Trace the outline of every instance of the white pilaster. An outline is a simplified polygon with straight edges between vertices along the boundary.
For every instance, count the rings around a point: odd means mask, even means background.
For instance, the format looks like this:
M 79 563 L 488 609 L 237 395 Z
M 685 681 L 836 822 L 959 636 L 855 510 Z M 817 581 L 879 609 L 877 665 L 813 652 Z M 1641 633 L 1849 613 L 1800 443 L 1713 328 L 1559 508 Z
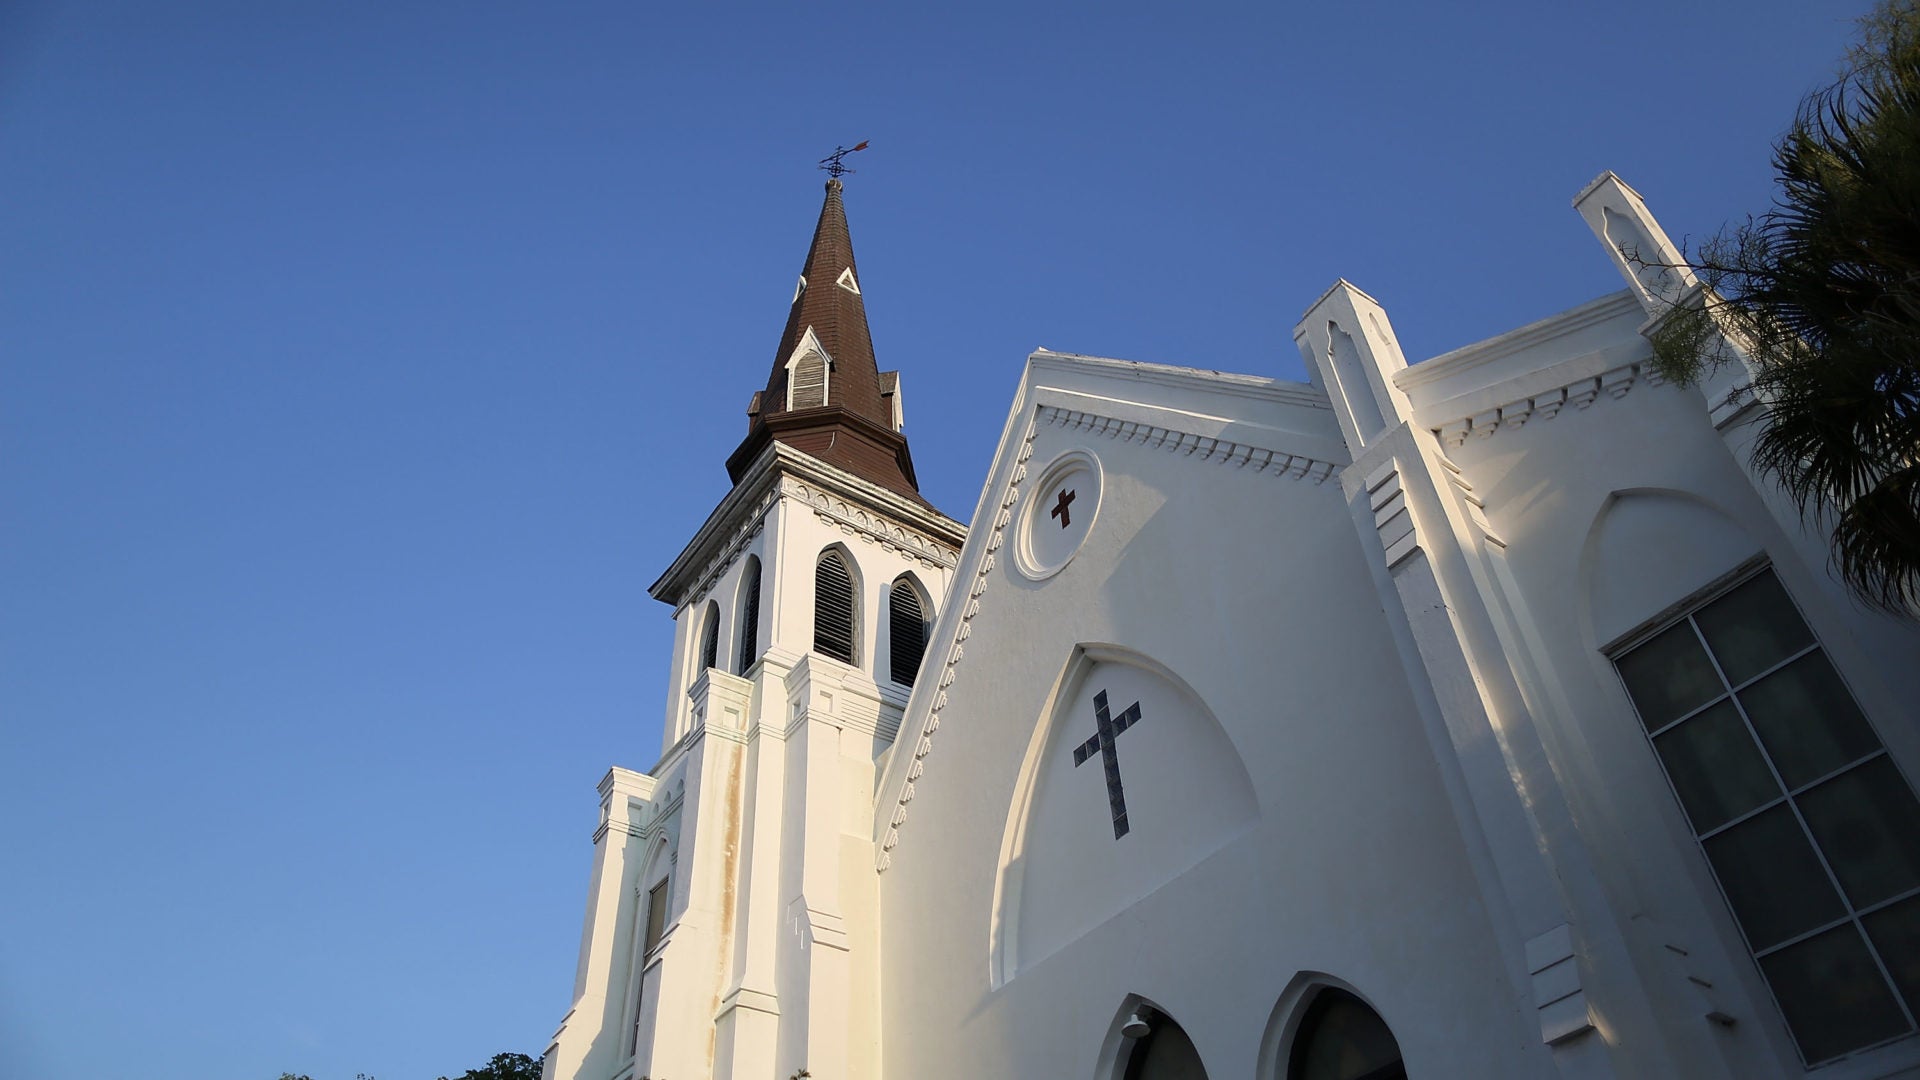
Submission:
M 593 864 L 572 1005 L 546 1051 L 544 1068 L 549 1076 L 566 1077 L 611 1073 L 625 1055 L 625 994 L 609 992 L 627 984 L 629 973 L 621 959 L 631 953 L 629 918 L 634 875 L 643 852 L 641 821 L 656 786 L 651 777 L 614 766 L 599 782 L 600 816 L 594 835 Z
M 712 1023 L 719 1007 L 732 946 L 745 775 L 745 732 L 751 684 L 717 669 L 708 669 L 694 682 L 682 775 L 685 784 L 671 923 L 659 949 L 659 975 L 651 1053 L 635 1058 L 640 1071 L 664 1077 L 713 1075 Z

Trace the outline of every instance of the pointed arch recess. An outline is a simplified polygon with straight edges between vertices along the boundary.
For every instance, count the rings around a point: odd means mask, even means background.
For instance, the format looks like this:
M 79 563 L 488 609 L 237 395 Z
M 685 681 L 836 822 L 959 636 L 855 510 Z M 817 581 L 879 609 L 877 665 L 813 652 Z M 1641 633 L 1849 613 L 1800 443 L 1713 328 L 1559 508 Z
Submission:
M 1332 991 L 1351 997 L 1372 1012 L 1386 1028 L 1397 1045 L 1397 1037 L 1391 1035 L 1393 1027 L 1375 1001 L 1348 982 L 1324 972 L 1303 971 L 1296 974 L 1282 991 L 1270 1015 L 1261 1042 L 1255 1080 L 1289 1080 L 1291 1060 L 1297 1039 L 1316 1002 L 1323 992 Z
M 696 680 L 707 670 L 718 665 L 719 661 L 718 651 L 719 641 L 720 610 L 716 601 L 710 599 L 703 609 L 701 632 L 701 648 L 698 665 L 694 674 Z
M 1694 493 L 1682 490 L 1649 487 L 1619 489 L 1607 495 L 1596 512 L 1581 549 L 1579 571 L 1581 584 L 1577 602 L 1590 648 L 1596 651 L 1764 552 L 1764 545 L 1723 508 Z
M 1022 917 L 1027 891 L 1035 811 L 1052 750 L 1064 751 L 1084 734 L 1065 726 L 1078 717 L 1077 696 L 1088 676 L 1101 664 L 1133 668 L 1163 685 L 1184 709 L 1193 736 L 1203 736 L 1216 747 L 1227 769 L 1210 783 L 1206 798 L 1219 801 L 1225 809 L 1209 833 L 1189 836 L 1179 852 L 1179 864 L 1163 863 L 1164 875 L 1152 888 L 1173 880 L 1245 831 L 1260 816 L 1256 795 L 1243 758 L 1222 725 L 1189 683 L 1163 664 L 1124 646 L 1108 643 L 1080 643 L 1073 648 L 1044 705 L 1021 764 L 1003 834 L 989 925 L 989 980 L 995 990 L 1007 984 L 1024 965 L 1034 964 L 1083 934 L 1091 925 L 1035 948 L 1021 949 Z
M 736 607 L 738 614 L 738 647 L 736 657 L 736 673 L 744 677 L 760 656 L 758 630 L 760 610 L 761 564 L 756 555 L 748 554 L 744 561 Z
M 1139 1040 L 1127 1036 L 1122 1029 L 1130 1017 L 1137 1015 L 1151 1023 L 1167 1023 L 1173 1025 L 1191 1043 L 1191 1036 L 1170 1011 L 1145 996 L 1135 993 L 1126 995 L 1110 1020 L 1106 1034 L 1102 1040 L 1092 1075 L 1103 1080 L 1125 1080 L 1133 1052 Z M 1200 1058 L 1201 1068 L 1205 1071 L 1204 1058 Z M 1195 1045 L 1195 1058 L 1200 1057 Z

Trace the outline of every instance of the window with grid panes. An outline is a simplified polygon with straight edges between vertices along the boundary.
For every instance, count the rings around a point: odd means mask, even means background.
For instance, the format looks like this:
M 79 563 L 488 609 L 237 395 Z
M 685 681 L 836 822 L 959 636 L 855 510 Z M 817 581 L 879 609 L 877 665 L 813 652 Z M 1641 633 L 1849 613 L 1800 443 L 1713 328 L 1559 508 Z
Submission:
M 1751 951 L 1809 1065 L 1915 1032 L 1920 1003 L 1920 803 L 1771 569 L 1763 569 L 1613 658 L 1645 730 Z

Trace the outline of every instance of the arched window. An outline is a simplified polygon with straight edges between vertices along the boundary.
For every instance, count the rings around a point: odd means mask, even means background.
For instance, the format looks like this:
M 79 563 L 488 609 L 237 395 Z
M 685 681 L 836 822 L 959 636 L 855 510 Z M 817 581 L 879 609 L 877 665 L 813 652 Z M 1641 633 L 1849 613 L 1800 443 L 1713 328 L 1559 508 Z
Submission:
M 1287 1080 L 1405 1080 L 1407 1075 L 1396 1040 L 1381 1017 L 1352 993 L 1330 987 L 1319 990 L 1310 1002 L 1295 1035 L 1286 1073 Z
M 789 371 L 789 408 L 794 410 L 824 406 L 827 402 L 827 364 L 824 356 L 817 351 L 810 350 L 793 363 Z
M 761 567 L 757 557 L 748 555 L 742 577 L 740 604 L 740 628 L 737 672 L 744 676 L 759 656 L 757 633 L 761 580 Z
M 893 682 L 906 686 L 912 686 L 925 651 L 928 628 L 924 608 L 917 589 L 904 575 L 893 583 L 889 596 L 890 675 Z
M 696 679 L 699 673 L 716 666 L 717 658 L 719 623 L 719 609 L 717 603 L 709 601 L 703 616 L 702 641 L 699 666 L 696 672 Z
M 635 929 L 644 931 L 635 935 L 635 950 L 633 954 L 630 996 L 633 1002 L 629 1017 L 625 1053 L 629 1058 L 637 1054 L 639 1030 L 645 998 L 645 969 L 648 961 L 663 937 L 669 901 L 669 879 L 663 877 L 646 894 L 644 900 L 635 905 Z
M 843 555 L 836 551 L 828 551 L 821 556 L 816 568 L 813 650 L 848 664 L 855 664 L 855 606 L 853 577 Z
M 1148 1025 L 1148 1032 L 1136 1039 L 1127 1053 L 1122 1080 L 1206 1080 L 1206 1074 L 1195 1046 L 1181 1027 L 1170 1017 L 1157 1011 L 1144 1008 L 1134 1014 Z

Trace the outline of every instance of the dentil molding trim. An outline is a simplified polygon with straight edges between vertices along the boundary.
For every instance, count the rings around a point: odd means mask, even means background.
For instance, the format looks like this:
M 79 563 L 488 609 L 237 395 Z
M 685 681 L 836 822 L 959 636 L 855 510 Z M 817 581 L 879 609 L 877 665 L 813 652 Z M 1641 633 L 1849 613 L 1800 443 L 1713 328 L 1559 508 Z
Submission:
M 951 639 L 945 642 L 945 651 L 930 708 L 912 750 L 913 755 L 877 857 L 876 868 L 882 873 L 890 867 L 894 850 L 907 817 L 907 807 L 915 795 L 915 785 L 924 773 L 924 761 L 933 748 L 933 735 L 939 728 L 941 711 L 946 707 L 948 689 L 954 683 L 972 620 L 978 613 L 1001 547 L 1026 475 L 1038 423 L 1038 418 L 1028 425 L 1015 460 L 1015 466 L 985 542 L 985 553 L 971 580 Z
M 1444 423 L 1431 429 L 1447 447 L 1459 447 L 1468 437 L 1485 438 L 1503 430 L 1517 430 L 1532 419 L 1551 420 L 1566 406 L 1584 410 L 1603 394 L 1614 399 L 1624 398 L 1638 383 L 1657 387 L 1667 381 L 1649 360 L 1614 367 L 1594 376 L 1577 379 L 1559 387 Z
M 1340 466 L 1308 457 L 1091 413 L 1054 406 L 1041 406 L 1038 411 L 1041 419 L 1054 426 L 1083 431 L 1217 463 L 1283 478 L 1309 479 L 1317 485 L 1329 478 Z

